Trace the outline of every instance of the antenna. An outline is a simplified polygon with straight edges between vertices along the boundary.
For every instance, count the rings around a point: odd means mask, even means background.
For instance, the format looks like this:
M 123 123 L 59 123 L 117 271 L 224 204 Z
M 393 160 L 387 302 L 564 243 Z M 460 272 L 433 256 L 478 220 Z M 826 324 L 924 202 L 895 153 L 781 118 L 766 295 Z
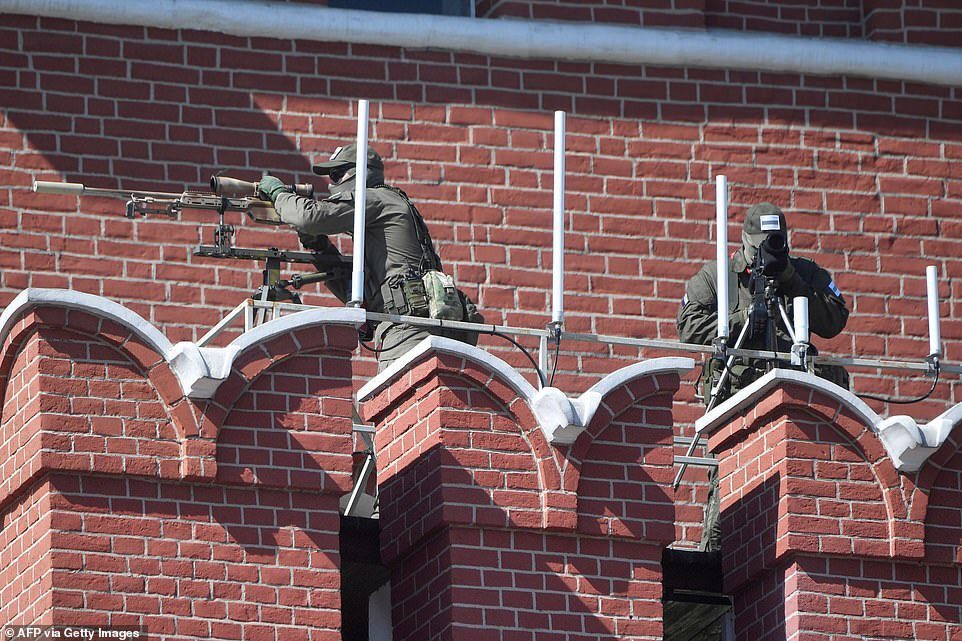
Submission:
M 723 340 L 729 337 L 729 315 L 728 246 L 728 230 L 727 223 L 728 197 L 727 176 L 719 174 L 716 178 L 716 259 L 717 275 L 716 279 L 717 295 L 717 338 Z
M 359 100 L 358 107 L 357 142 L 356 156 L 354 228 L 353 241 L 353 263 L 351 299 L 347 304 L 351 307 L 362 307 L 364 295 L 364 263 L 365 241 L 367 164 L 369 105 L 369 100 Z
M 552 307 L 552 322 L 560 329 L 564 321 L 563 292 L 564 286 L 564 224 L 565 220 L 564 202 L 565 180 L 565 111 L 555 111 L 554 146 L 553 219 L 553 284 Z
M 938 288 L 938 267 L 934 265 L 926 266 L 927 295 L 928 309 L 929 341 L 929 356 L 936 359 L 942 356 L 940 329 Z

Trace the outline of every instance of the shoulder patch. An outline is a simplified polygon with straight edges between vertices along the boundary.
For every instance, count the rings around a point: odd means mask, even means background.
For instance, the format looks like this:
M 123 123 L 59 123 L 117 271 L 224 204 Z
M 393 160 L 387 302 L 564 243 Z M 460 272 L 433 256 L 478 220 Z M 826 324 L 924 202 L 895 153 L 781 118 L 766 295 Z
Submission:
M 835 295 L 841 297 L 842 295 L 839 289 L 834 282 L 834 280 L 833 280 L 829 283 L 828 287 Z

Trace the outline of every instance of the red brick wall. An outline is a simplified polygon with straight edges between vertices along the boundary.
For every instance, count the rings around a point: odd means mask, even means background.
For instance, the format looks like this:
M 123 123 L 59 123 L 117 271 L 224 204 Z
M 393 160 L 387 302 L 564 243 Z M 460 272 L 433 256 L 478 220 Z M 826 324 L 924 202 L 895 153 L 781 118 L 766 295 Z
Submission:
M 205 187 L 209 175 L 221 169 L 254 180 L 264 168 L 294 180 L 324 183 L 308 172 L 311 162 L 355 135 L 352 103 L 360 96 L 372 99 L 372 144 L 388 161 L 388 179 L 407 189 L 426 216 L 443 259 L 492 321 L 534 327 L 544 326 L 550 291 L 551 109 L 569 111 L 567 304 L 568 329 L 674 339 L 674 318 L 686 279 L 710 256 L 715 173 L 729 174 L 736 222 L 749 204 L 768 198 L 787 208 L 794 250 L 832 270 L 853 311 L 847 331 L 821 348 L 860 356 L 921 357 L 927 350 L 925 322 L 917 314 L 924 301 L 923 266 L 938 263 L 945 277 L 941 295 L 958 300 L 962 228 L 955 214 L 961 204 L 962 102 L 957 90 L 886 80 L 505 59 L 471 54 L 404 51 L 392 47 L 244 39 L 199 32 L 88 25 L 8 16 L 0 33 L 0 304 L 25 287 L 68 287 L 110 297 L 151 318 L 172 340 L 196 339 L 260 283 L 260 266 L 192 257 L 200 223 L 211 219 L 195 211 L 178 220 L 126 221 L 120 201 L 35 195 L 28 191 L 32 179 L 78 180 L 94 186 L 178 190 Z M 570 393 L 582 390 L 603 374 L 653 352 L 565 341 L 555 383 Z M 855 371 L 855 390 L 920 394 L 929 383 L 889 372 Z M 238 245 L 296 247 L 294 234 L 239 221 Z M 958 400 L 955 379 L 942 380 L 932 401 L 908 408 L 918 418 L 930 418 Z M 958 360 L 962 325 L 956 303 L 943 303 L 943 332 L 949 361 Z M 482 337 L 481 346 L 525 369 L 527 360 L 499 338 Z M 702 411 L 698 404 L 679 408 L 675 418 L 686 424 Z M 358 367 L 359 380 L 374 373 L 373 362 L 363 358 Z M 337 304 L 329 295 L 307 293 L 308 303 Z M 770 3 L 787 13 L 793 3 Z
M 447 528 L 420 542 L 410 555 L 399 560 L 394 573 L 401 578 L 392 583 L 396 639 L 456 639 L 466 637 L 481 639 L 502 639 L 514 634 L 580 633 L 598 639 L 661 639 L 660 566 L 649 546 L 627 542 L 610 546 L 603 540 L 494 529 Z
M 801 36 L 825 37 L 958 47 L 962 30 L 962 9 L 952 0 L 654 0 L 632 3 L 619 0 L 596 0 L 592 2 L 557 0 L 477 0 L 476 15 L 482 18 L 516 18 L 700 29 L 727 29 L 750 32 L 777 33 Z
M 707 27 L 751 31 L 774 32 L 794 35 L 851 38 L 860 38 L 862 34 L 862 0 L 705 0 L 705 22 Z
M 789 637 L 785 626 L 786 614 L 797 600 L 796 594 L 785 586 L 791 582 L 795 567 L 789 567 L 784 574 L 774 573 L 758 577 L 732 596 L 733 610 L 735 617 L 734 624 L 737 634 L 736 638 L 756 639 L 760 641 L 786 641 Z
M 288 178 L 306 180 L 311 159 L 354 135 L 351 99 L 361 94 L 375 100 L 372 144 L 388 158 L 388 178 L 408 189 L 428 218 L 443 257 L 493 320 L 532 326 L 545 324 L 549 284 L 550 108 L 569 109 L 568 325 L 571 330 L 675 338 L 673 319 L 686 279 L 711 252 L 712 175 L 726 171 L 732 183 L 734 218 L 750 203 L 769 198 L 789 209 L 795 249 L 833 270 L 854 311 L 849 331 L 825 348 L 864 355 L 921 356 L 926 349 L 924 323 L 915 315 L 924 295 L 922 268 L 934 261 L 951 277 L 958 269 L 957 224 L 960 103 L 952 90 L 890 81 L 493 59 L 481 56 L 398 51 L 390 48 L 255 40 L 252 56 L 246 40 L 189 32 L 134 33 L 127 29 L 12 17 L 3 42 L 17 43 L 2 56 L 8 88 L 4 89 L 3 176 L 10 187 L 2 208 L 4 287 L 8 299 L 23 286 L 58 286 L 96 292 L 126 303 L 161 325 L 172 339 L 195 337 L 259 283 L 254 266 L 190 257 L 203 214 L 186 214 L 183 221 L 130 222 L 120 217 L 121 202 L 36 195 L 26 191 L 31 179 L 64 177 L 98 186 L 201 187 L 210 173 L 223 168 L 250 178 L 265 166 Z M 568 342 L 557 383 L 575 391 L 638 352 Z M 291 233 L 241 224 L 239 244 L 296 246 Z M 922 386 L 857 376 L 855 387 L 909 393 Z M 958 348 L 958 311 L 944 305 L 949 360 Z M 510 363 L 524 365 L 520 353 L 504 350 Z
M 962 503 L 962 450 L 954 451 L 932 462 L 941 466 L 933 482 L 934 490 L 928 503 L 927 522 L 926 556 L 941 562 L 957 562 L 962 560 L 962 514 L 958 508 Z
M 39 344 L 33 343 L 15 354 L 8 354 L 5 364 L 10 367 L 5 373 L 6 391 L 3 396 L 3 419 L 0 425 L 0 472 L 4 481 L 0 497 L 7 497 L 17 488 L 29 483 L 33 478 L 39 465 L 40 438 L 38 427 L 41 420 Z
M 962 609 L 958 604 L 960 570 L 959 541 L 958 462 L 957 441 L 948 441 L 918 473 L 897 473 L 875 434 L 838 403 L 817 392 L 787 385 L 764 395 L 749 409 L 736 415 L 711 436 L 710 442 L 720 459 L 723 561 L 726 587 L 734 595 L 737 638 L 786 639 L 914 638 L 919 639 L 950 639 L 962 629 Z
M 3 412 L 0 431 L 0 475 L 5 481 L 0 496 L 0 621 L 19 623 L 48 620 L 51 605 L 50 586 L 50 486 L 45 480 L 36 478 L 40 447 L 39 425 L 41 421 L 39 346 L 35 342 L 26 349 L 5 359 L 4 383 Z M 12 501 L 9 494 L 18 491 Z
M 960 46 L 960 34 L 962 34 L 962 7 L 950 0 L 867 0 L 863 4 L 863 27 L 866 37 L 875 40 L 905 43 L 917 43 L 955 47 Z
M 50 612 L 53 602 L 51 592 L 51 576 L 52 558 L 50 554 L 52 517 L 50 507 L 50 486 L 46 480 L 39 480 L 27 486 L 16 500 L 7 502 L 0 510 L 0 622 L 20 625 L 34 622 L 51 623 Z
M 946 567 L 927 564 L 874 562 L 855 559 L 821 559 L 803 558 L 798 562 L 795 587 L 799 603 L 805 605 L 805 613 L 799 617 L 799 627 L 816 632 L 810 633 L 832 641 L 853 638 L 953 639 L 962 627 L 959 604 L 961 579 L 959 567 Z M 806 638 L 799 632 L 795 638 Z
M 144 626 L 151 634 L 226 639 L 247 638 L 340 639 L 338 529 L 336 498 L 310 493 L 213 485 L 178 484 L 144 480 L 58 475 L 51 477 L 56 490 L 51 500 L 61 519 L 51 533 L 53 569 L 53 622 L 59 624 Z
M 395 639 L 505 639 L 534 633 L 581 634 L 603 639 L 661 639 L 661 549 L 674 538 L 674 508 L 671 490 L 671 400 L 679 379 L 668 375 L 637 380 L 607 395 L 588 429 L 571 448 L 549 445 L 526 405 L 496 374 L 453 355 L 430 355 L 363 404 L 363 414 L 377 425 L 383 561 L 391 568 Z
M 610 23 L 664 27 L 700 28 L 704 26 L 704 14 L 705 0 L 649 0 L 645 2 L 624 2 L 616 0 L 597 0 L 593 2 L 582 2 L 570 0 L 477 0 L 476 5 L 476 16 L 487 18 L 521 18 L 543 20 L 563 20 L 598 23 Z
M 835 641 L 854 639 L 951 639 L 958 635 L 962 618 L 959 611 L 960 577 L 959 568 L 910 563 L 875 562 L 848 558 L 819 558 L 804 556 L 753 583 L 735 598 L 736 626 L 741 638 L 793 641 L 816 639 Z
M 351 368 L 347 357 L 355 339 L 351 328 L 319 326 L 290 332 L 244 351 L 212 400 L 199 403 L 186 399 L 164 359 L 120 326 L 81 311 L 42 307 L 16 321 L 0 352 L 0 377 L 4 411 L 0 427 L 5 481 L 0 496 L 0 622 L 142 626 L 151 634 L 222 639 L 340 639 L 339 499 L 351 486 Z
M 218 435 L 217 456 L 218 481 L 241 484 L 255 483 L 277 488 L 296 488 L 304 490 L 337 486 L 346 482 L 342 474 L 333 479 L 329 477 L 329 470 L 343 470 L 352 450 L 352 441 L 344 438 L 345 418 L 351 414 L 351 406 L 344 403 L 352 391 L 344 385 L 351 372 L 349 362 L 328 356 L 324 360 L 309 351 L 287 359 L 282 368 L 259 375 L 232 407 Z

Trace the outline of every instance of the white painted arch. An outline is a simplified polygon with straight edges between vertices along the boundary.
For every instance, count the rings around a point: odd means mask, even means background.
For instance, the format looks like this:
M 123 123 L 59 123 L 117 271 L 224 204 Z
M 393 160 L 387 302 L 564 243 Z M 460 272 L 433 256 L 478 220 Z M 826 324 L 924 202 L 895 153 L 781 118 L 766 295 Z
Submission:
M 454 355 L 482 366 L 497 376 L 526 401 L 549 442 L 556 445 L 571 445 L 589 425 L 604 397 L 612 391 L 636 379 L 666 373 L 685 374 L 695 367 L 694 359 L 684 357 L 665 357 L 651 359 L 624 367 L 607 375 L 577 398 L 570 398 L 558 388 L 548 387 L 537 390 L 514 368 L 501 359 L 479 348 L 445 337 L 429 336 L 361 388 L 358 393 L 358 402 L 369 399 L 389 385 L 421 358 L 432 352 Z
M 695 422 L 696 432 L 701 435 L 708 434 L 728 423 L 733 416 L 746 410 L 779 384 L 792 383 L 823 394 L 839 402 L 875 433 L 898 471 L 910 473 L 918 471 L 927 459 L 943 445 L 955 425 L 962 420 L 962 404 L 957 404 L 933 420 L 920 425 L 911 416 L 899 415 L 883 418 L 850 391 L 812 374 L 793 370 L 775 369 L 738 392 Z
M 148 321 L 136 313 L 115 302 L 100 296 L 70 290 L 30 288 L 17 295 L 0 316 L 0 345 L 4 341 L 20 318 L 34 308 L 43 306 L 82 311 L 96 317 L 108 320 L 128 329 L 150 347 L 169 364 L 185 395 L 195 399 L 212 398 L 219 386 L 229 375 L 234 362 L 243 353 L 278 336 L 300 329 L 326 325 L 347 325 L 356 327 L 365 321 L 365 310 L 354 308 L 315 308 L 269 321 L 241 335 L 223 348 L 199 347 L 193 342 L 172 343 Z

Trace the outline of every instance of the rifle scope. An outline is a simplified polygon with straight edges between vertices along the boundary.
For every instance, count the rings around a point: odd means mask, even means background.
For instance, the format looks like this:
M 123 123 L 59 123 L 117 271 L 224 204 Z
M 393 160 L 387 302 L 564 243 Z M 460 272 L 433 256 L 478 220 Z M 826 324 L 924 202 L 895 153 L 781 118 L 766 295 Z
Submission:
M 257 190 L 257 183 L 245 181 L 225 176 L 212 175 L 210 181 L 211 191 L 219 196 L 227 198 L 254 197 L 258 197 Z M 288 185 L 289 190 L 298 195 L 309 198 L 314 196 L 314 185 L 307 183 L 303 184 L 298 184 Z

